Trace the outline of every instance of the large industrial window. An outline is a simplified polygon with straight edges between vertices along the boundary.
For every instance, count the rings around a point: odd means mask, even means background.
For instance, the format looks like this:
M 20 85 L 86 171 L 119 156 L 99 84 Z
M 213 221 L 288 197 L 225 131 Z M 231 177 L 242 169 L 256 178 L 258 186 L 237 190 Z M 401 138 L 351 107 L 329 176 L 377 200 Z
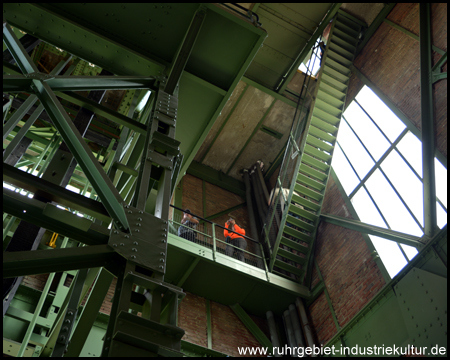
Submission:
M 372 91 L 369 87 L 364 86 L 343 114 L 332 165 L 344 189 L 361 221 L 381 227 L 421 237 L 424 230 L 422 168 L 422 143 L 407 127 Z M 401 244 L 375 236 L 369 236 L 390 276 L 393 277 L 418 253 L 414 247 Z M 440 228 L 444 227 L 447 222 L 447 169 L 435 158 L 437 205 L 437 221 Z

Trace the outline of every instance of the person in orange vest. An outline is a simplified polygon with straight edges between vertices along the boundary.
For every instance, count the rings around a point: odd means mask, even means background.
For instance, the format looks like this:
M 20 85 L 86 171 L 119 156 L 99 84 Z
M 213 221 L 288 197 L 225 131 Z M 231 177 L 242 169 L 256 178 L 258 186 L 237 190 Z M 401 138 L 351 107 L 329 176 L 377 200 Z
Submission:
M 231 216 L 225 224 L 224 235 L 226 239 L 227 244 L 232 244 L 226 246 L 225 252 L 227 256 L 235 257 L 234 254 L 241 261 L 245 262 L 244 253 L 241 249 L 245 250 L 247 246 L 246 240 L 240 236 L 245 236 L 245 230 L 238 226 L 235 221 Z

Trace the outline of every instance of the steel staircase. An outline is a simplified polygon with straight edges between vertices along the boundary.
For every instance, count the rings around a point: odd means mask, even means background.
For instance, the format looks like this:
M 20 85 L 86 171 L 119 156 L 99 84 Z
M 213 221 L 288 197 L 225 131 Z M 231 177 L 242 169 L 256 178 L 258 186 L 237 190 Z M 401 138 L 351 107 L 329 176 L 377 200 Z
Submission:
M 275 244 L 272 250 L 270 270 L 282 276 L 292 278 L 293 273 L 299 282 L 303 282 L 306 273 L 312 269 L 314 241 L 319 223 L 320 213 L 330 171 L 330 167 L 340 121 L 344 106 L 350 74 L 350 66 L 352 65 L 362 25 L 342 13 L 338 12 L 333 22 L 318 78 L 310 113 L 300 145 L 300 153 L 296 166 L 296 182 L 292 181 L 287 207 L 283 214 Z

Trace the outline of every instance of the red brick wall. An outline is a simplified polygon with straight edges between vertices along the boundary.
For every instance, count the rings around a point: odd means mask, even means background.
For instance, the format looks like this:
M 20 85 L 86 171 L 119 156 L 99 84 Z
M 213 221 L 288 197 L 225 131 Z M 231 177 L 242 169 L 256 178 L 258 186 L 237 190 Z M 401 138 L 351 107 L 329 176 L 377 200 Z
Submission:
M 210 302 L 211 316 L 212 342 L 212 349 L 233 356 L 239 356 L 237 348 L 242 346 L 259 347 L 260 345 L 254 337 L 229 307 L 212 301 Z M 206 299 L 190 293 L 186 293 L 186 296 L 181 303 L 179 307 L 178 326 L 186 331 L 183 340 L 205 347 L 207 347 L 208 342 L 207 329 L 207 320 Z M 252 315 L 252 319 L 270 339 L 267 320 Z
M 368 247 L 360 233 L 327 223 L 321 223 L 318 230 L 315 255 L 332 303 L 339 325 L 343 326 L 374 297 L 385 284 L 385 282 L 379 269 L 372 257 Z M 334 336 L 337 332 L 325 294 L 321 295 L 309 308 L 311 320 L 319 343 L 324 344 Z M 322 210 L 323 214 L 331 214 L 348 218 L 352 218 L 340 193 L 331 176 L 327 188 Z M 318 282 L 318 276 L 314 270 L 313 275 L 313 286 Z
M 49 274 L 39 274 L 37 275 L 33 275 L 25 276 L 21 284 L 37 290 L 42 291 L 46 283 L 49 276 Z

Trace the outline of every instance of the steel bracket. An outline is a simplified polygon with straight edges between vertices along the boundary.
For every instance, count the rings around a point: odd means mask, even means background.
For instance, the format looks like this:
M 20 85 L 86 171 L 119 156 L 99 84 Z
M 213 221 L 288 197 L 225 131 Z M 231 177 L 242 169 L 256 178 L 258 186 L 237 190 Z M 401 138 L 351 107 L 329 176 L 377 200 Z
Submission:
M 130 233 L 122 232 L 116 229 L 112 229 L 108 243 L 116 252 L 129 261 L 161 273 L 165 273 L 167 250 L 168 222 L 136 208 L 126 205 L 124 205 L 127 219 L 130 225 Z

